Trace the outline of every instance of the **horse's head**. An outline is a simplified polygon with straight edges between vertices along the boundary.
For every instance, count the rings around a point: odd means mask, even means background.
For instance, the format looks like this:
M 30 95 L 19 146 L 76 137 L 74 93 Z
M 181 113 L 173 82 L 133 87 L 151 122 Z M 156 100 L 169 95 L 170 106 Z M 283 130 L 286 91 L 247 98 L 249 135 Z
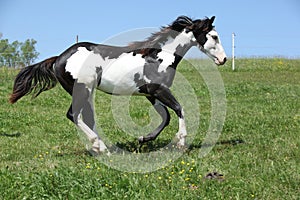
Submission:
M 215 17 L 214 15 L 211 19 L 207 18 L 203 20 L 194 20 L 191 26 L 190 25 L 190 30 L 193 32 L 197 45 L 201 51 L 214 61 L 216 65 L 221 65 L 225 64 L 226 60 L 226 55 L 217 32 L 214 28 L 213 24 Z

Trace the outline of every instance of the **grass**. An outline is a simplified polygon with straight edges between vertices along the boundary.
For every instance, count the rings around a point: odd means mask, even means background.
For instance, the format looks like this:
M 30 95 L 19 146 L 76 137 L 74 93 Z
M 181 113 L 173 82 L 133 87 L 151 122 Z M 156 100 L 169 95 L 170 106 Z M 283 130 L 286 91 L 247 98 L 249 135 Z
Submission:
M 112 169 L 95 158 L 88 155 L 74 125 L 66 119 L 65 114 L 72 99 L 59 87 L 43 93 L 31 102 L 29 97 L 22 98 L 16 105 L 8 105 L 8 96 L 12 89 L 12 83 L 17 71 L 5 68 L 0 69 L 0 199 L 143 199 L 299 199 L 300 193 L 300 135 L 300 60 L 275 59 L 236 59 L 237 71 L 231 72 L 229 60 L 225 67 L 219 68 L 225 86 L 227 105 L 226 118 L 222 133 L 217 143 L 209 154 L 204 157 L 199 157 L 202 143 L 209 125 L 211 108 L 209 91 L 204 81 L 187 62 L 181 62 L 178 71 L 186 77 L 196 93 L 200 112 L 200 127 L 186 152 L 177 159 L 168 159 L 155 171 L 143 173 L 141 171 L 129 172 Z M 96 99 L 98 123 L 112 143 L 132 152 L 137 146 L 135 133 L 128 135 L 120 129 L 114 120 L 111 112 L 109 95 L 98 92 Z M 141 126 L 147 125 L 151 120 L 148 111 L 150 106 L 144 98 L 135 97 L 130 99 L 130 116 L 135 123 Z M 177 130 L 177 119 L 172 111 L 172 119 L 170 125 L 156 140 L 138 150 L 141 154 L 158 150 L 171 141 Z M 224 176 L 214 179 L 204 178 L 208 173 L 216 171 Z M 109 162 L 117 162 L 115 155 Z M 147 134 L 147 129 L 139 134 Z M 188 124 L 194 125 L 191 118 Z M 122 161 L 122 154 L 117 154 Z M 192 105 L 196 102 L 186 102 Z M 175 152 L 169 151 L 169 155 Z

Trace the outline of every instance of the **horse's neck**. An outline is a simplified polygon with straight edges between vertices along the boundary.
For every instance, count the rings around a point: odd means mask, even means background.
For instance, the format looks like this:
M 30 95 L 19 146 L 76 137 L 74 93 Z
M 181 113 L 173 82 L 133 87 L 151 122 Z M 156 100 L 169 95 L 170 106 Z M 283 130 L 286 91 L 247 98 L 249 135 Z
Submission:
M 165 65 L 169 66 L 170 64 L 175 68 L 182 58 L 186 53 L 193 45 L 194 43 L 193 39 L 194 37 L 192 32 L 186 32 L 184 29 L 183 31 L 174 37 L 168 36 L 167 41 L 162 44 L 161 45 L 161 51 L 158 56 L 162 58 L 163 62 L 162 64 Z M 173 60 L 173 62 L 169 64 L 170 60 Z

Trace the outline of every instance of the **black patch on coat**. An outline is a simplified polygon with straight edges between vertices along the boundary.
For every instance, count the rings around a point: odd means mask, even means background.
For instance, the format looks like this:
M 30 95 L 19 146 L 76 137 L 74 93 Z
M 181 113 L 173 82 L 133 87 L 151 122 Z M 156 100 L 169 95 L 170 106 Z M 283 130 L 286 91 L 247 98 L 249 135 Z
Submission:
M 92 53 L 98 54 L 104 59 L 108 57 L 108 59 L 112 59 L 117 58 L 123 53 L 128 51 L 128 48 L 126 47 L 119 47 L 104 45 L 101 44 L 94 46 L 92 50 L 94 52 Z
M 97 79 L 97 85 L 98 87 L 101 83 L 102 74 L 103 70 L 101 66 L 100 67 L 96 67 Z
M 151 91 L 155 90 L 155 88 L 157 88 L 161 85 L 162 85 L 169 88 L 172 84 L 175 76 L 175 72 L 176 72 L 173 68 L 167 67 L 166 71 L 159 72 L 159 67 L 163 60 L 159 59 L 157 60 L 151 57 L 146 57 L 145 60 L 146 61 L 144 66 L 143 73 L 143 78 L 140 74 L 136 73 L 134 77 L 134 80 L 141 93 L 147 94 L 151 94 Z M 151 85 L 151 88 L 148 87 Z

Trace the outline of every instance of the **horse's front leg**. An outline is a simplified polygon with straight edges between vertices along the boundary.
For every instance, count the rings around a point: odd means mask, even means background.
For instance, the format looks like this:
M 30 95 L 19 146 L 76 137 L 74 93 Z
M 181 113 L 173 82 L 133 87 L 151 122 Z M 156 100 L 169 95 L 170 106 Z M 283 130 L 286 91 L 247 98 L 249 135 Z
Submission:
M 73 116 L 74 122 L 85 134 L 90 142 L 92 143 L 92 149 L 89 151 L 93 154 L 97 154 L 107 152 L 109 155 L 109 153 L 106 146 L 102 140 L 100 138 L 96 130 L 96 124 L 94 115 L 93 96 L 93 90 L 95 89 L 88 89 L 85 84 L 77 83 L 75 83 L 75 84 L 72 97 L 72 105 L 69 111 L 69 115 Z
M 161 102 L 154 98 L 148 97 L 147 98 L 152 104 L 155 109 L 160 116 L 161 116 L 162 120 L 161 124 L 151 133 L 150 133 L 146 136 L 140 136 L 138 139 L 139 143 L 142 144 L 149 141 L 155 140 L 157 137 L 163 130 L 166 126 L 168 126 L 170 119 L 170 115 L 166 107 Z
M 179 129 L 177 134 L 176 135 L 177 140 L 178 138 L 177 146 L 180 147 L 184 147 L 186 144 L 186 140 L 187 134 L 185 122 L 184 117 L 184 112 L 181 106 L 174 96 L 173 96 L 171 92 L 168 88 L 161 85 L 158 88 L 157 85 L 152 86 L 156 90 L 152 91 L 151 90 L 151 85 L 150 85 L 148 86 L 152 96 L 157 99 L 166 106 L 172 109 L 177 115 L 179 119 Z

